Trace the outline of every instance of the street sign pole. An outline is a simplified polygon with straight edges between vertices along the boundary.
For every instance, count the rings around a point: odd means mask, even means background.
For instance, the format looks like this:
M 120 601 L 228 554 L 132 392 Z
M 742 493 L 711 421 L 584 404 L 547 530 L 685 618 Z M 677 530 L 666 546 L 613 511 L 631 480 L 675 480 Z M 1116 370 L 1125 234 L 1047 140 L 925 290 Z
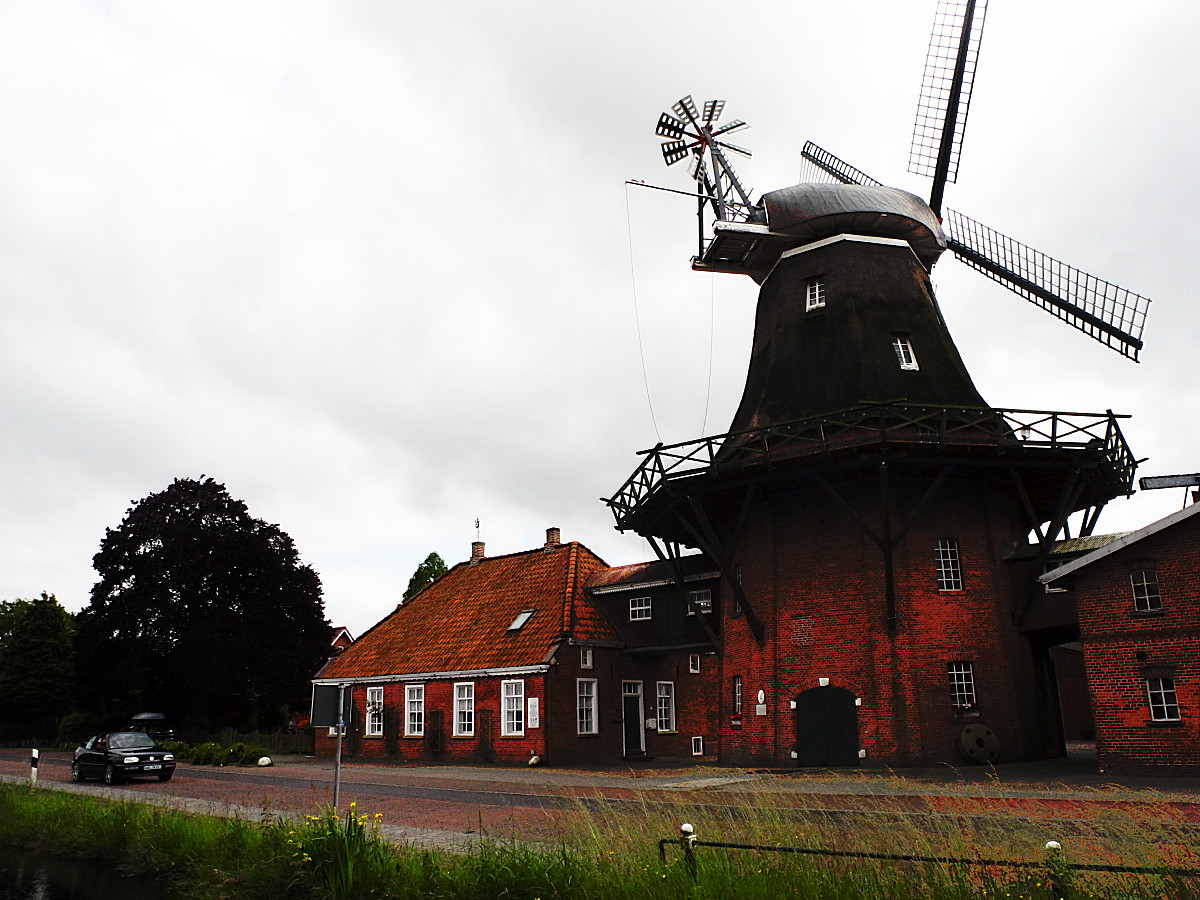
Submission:
M 345 684 L 338 684 L 338 709 L 336 735 L 335 766 L 333 800 L 333 809 L 336 815 L 340 802 L 342 745 L 345 726 L 344 712 Z

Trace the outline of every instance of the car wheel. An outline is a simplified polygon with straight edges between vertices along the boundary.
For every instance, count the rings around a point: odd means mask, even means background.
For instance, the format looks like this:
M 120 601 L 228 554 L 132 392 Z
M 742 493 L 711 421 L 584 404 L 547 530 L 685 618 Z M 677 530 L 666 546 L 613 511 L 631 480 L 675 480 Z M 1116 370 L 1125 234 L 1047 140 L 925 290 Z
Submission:
M 84 778 L 79 768 L 78 764 L 73 762 L 71 766 L 71 780 L 74 782 L 82 782 Z
M 165 771 L 159 773 L 157 777 L 160 782 L 166 782 L 170 781 L 173 775 L 173 771 Z
M 116 784 L 118 781 L 113 765 L 110 763 L 106 765 L 104 773 L 104 782 L 109 785 Z

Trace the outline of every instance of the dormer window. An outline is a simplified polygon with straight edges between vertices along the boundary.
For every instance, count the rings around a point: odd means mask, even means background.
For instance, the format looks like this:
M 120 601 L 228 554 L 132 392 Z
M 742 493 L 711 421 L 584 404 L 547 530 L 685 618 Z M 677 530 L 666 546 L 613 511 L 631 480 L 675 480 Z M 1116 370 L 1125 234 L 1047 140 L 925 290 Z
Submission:
M 892 340 L 892 345 L 899 363 L 900 369 L 906 371 L 918 371 L 919 367 L 909 337 L 902 335 L 893 335 Z
M 805 311 L 808 312 L 825 307 L 826 303 L 826 296 L 825 281 L 823 277 L 819 276 L 808 280 L 805 285 Z
M 508 631 L 512 632 L 520 630 L 528 621 L 535 611 L 532 609 L 525 609 L 520 612 L 509 626 Z

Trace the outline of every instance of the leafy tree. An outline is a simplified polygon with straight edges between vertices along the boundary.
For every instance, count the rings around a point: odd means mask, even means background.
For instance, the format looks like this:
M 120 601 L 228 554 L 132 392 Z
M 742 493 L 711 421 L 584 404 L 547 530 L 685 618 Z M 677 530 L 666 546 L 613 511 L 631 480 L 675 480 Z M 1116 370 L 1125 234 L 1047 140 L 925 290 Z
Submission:
M 101 578 L 92 590 L 89 606 L 78 615 L 80 688 L 97 709 L 127 715 L 144 710 L 163 711 L 185 725 L 200 728 L 269 728 L 283 723 L 287 704 L 308 693 L 308 681 L 329 653 L 329 625 L 325 619 L 320 581 L 314 569 L 301 563 L 291 538 L 277 526 L 252 517 L 244 503 L 231 497 L 223 485 L 210 479 L 177 479 L 166 489 L 134 503 L 117 529 L 108 529 L 93 563 Z
M 0 602 L 0 736 L 7 738 L 54 737 L 58 718 L 65 713 L 70 703 L 73 671 L 73 617 L 59 604 L 54 596 L 43 592 L 38 599 Z
M 403 597 L 407 600 L 448 571 L 446 564 L 437 552 L 431 552 L 417 568 L 411 578 Z

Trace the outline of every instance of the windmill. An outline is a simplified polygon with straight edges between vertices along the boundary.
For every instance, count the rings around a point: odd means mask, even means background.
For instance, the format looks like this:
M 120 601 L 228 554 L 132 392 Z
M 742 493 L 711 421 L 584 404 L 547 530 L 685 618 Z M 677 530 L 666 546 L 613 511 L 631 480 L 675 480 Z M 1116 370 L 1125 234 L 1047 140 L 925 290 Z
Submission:
M 1136 361 L 1143 346 L 1142 336 L 1150 299 L 1063 263 L 954 210 L 942 209 L 946 184 L 956 182 L 986 10 L 986 0 L 940 0 L 926 61 L 910 151 L 909 172 L 932 178 L 928 205 L 945 229 L 944 246 L 971 267 L 1125 357 Z M 696 269 L 747 273 L 760 282 L 793 242 L 764 218 L 764 203 L 754 206 L 742 192 L 741 216 L 730 215 L 730 204 L 718 202 L 738 180 L 724 157 L 713 155 L 713 169 L 719 165 L 724 182 L 701 181 L 703 166 L 697 171 L 698 193 L 713 197 L 714 235 L 693 261 Z M 883 188 L 884 184 L 810 141 L 801 152 L 817 179 L 833 183 Z M 703 139 L 686 145 L 680 140 L 662 146 L 668 166 L 690 153 L 697 159 L 705 148 Z M 658 134 L 678 137 L 662 123 L 679 124 L 664 113 Z M 674 106 L 695 109 L 689 96 Z M 705 103 L 706 112 L 720 101 Z
M 919 106 L 911 163 L 934 182 L 929 201 L 880 182 L 812 143 L 803 152 L 823 177 L 751 197 L 729 163 L 730 154 L 750 155 L 724 141 L 742 122 L 720 125 L 723 102 L 683 99 L 657 122 L 667 165 L 690 161 L 699 212 L 711 218 L 711 238 L 702 233 L 693 269 L 746 274 L 760 285 L 744 393 L 727 433 L 644 450 L 642 463 L 607 502 L 620 530 L 639 533 L 684 585 L 683 548 L 697 548 L 720 570 L 722 598 L 715 612 L 723 672 L 764 686 L 755 721 L 740 719 L 721 733 L 721 761 L 734 764 L 858 765 L 861 758 L 901 764 L 942 760 L 956 748 L 973 759 L 1036 757 L 1058 753 L 1048 648 L 1079 638 L 1073 609 L 1052 605 L 1036 580 L 1060 536 L 1090 536 L 1106 503 L 1132 491 L 1136 463 L 1112 410 L 1094 414 L 998 408 L 983 400 L 955 346 L 933 290 L 930 272 L 945 250 L 1120 354 L 1136 361 L 1149 300 L 1051 259 L 960 214 L 941 211 L 945 185 L 956 178 L 986 0 L 940 0 Z M 976 694 L 975 667 L 985 674 Z

